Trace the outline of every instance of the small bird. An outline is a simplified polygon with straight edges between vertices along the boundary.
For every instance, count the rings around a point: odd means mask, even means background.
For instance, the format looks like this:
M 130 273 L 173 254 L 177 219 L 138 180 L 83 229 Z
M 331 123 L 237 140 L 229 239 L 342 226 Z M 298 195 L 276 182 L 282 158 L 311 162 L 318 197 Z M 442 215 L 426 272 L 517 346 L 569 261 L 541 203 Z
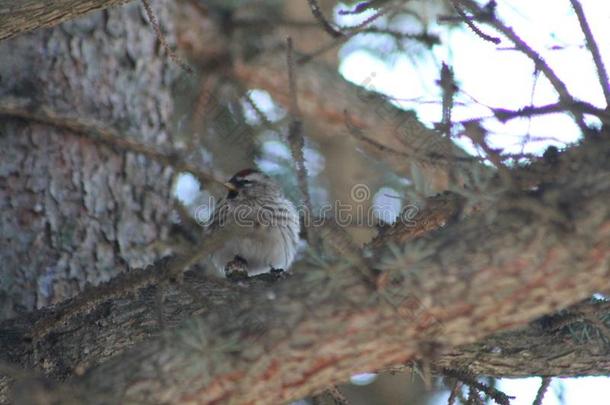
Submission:
M 223 275 L 230 277 L 235 264 L 237 263 L 247 270 L 247 275 L 251 276 L 267 272 L 288 270 L 294 259 L 299 241 L 299 215 L 293 203 L 285 197 L 279 184 L 263 173 L 255 169 L 244 169 L 235 174 L 225 185 L 229 190 L 228 195 L 215 207 L 208 232 L 223 232 L 223 246 L 212 253 L 211 260 L 215 269 Z

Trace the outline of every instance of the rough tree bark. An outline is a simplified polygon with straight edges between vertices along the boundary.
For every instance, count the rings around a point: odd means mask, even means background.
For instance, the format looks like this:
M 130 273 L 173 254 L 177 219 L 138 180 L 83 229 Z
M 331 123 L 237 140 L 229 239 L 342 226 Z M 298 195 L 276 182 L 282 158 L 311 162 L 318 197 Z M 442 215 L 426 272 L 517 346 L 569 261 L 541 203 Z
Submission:
M 130 0 L 65 0 L 55 1 L 51 3 L 44 0 L 0 0 L 0 40 L 12 37 L 16 35 L 42 27 L 53 26 L 65 21 L 78 17 L 89 12 L 128 2 Z
M 114 276 L 119 265 L 144 266 L 164 252 L 153 244 L 164 239 L 169 225 L 168 215 L 171 207 L 170 191 L 172 170 L 135 154 L 105 148 L 58 127 L 5 116 L 2 120 L 0 142 L 4 157 L 0 162 L 0 197 L 2 233 L 0 253 L 0 318 L 15 316 L 17 312 L 58 302 L 80 291 L 86 283 L 98 283 Z M 160 53 L 156 36 L 138 7 L 130 6 L 109 10 L 50 29 L 42 30 L 0 42 L 0 52 L 3 56 L 0 66 L 0 97 L 15 97 L 26 100 L 36 108 L 47 109 L 58 115 L 83 120 L 98 120 L 119 129 L 125 137 L 151 145 L 169 142 L 167 126 L 172 110 L 169 86 L 177 68 Z M 171 12 L 168 2 L 161 15 Z

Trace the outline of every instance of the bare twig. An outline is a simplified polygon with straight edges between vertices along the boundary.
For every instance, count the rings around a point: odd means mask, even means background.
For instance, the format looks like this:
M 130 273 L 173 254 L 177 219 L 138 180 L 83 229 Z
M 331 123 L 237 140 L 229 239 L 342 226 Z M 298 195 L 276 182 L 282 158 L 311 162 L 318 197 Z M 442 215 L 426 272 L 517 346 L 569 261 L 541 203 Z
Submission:
M 438 83 L 441 88 L 443 96 L 442 101 L 442 112 L 441 129 L 449 139 L 451 136 L 451 131 L 452 121 L 451 117 L 454 101 L 454 96 L 457 90 L 452 69 L 447 64 L 443 63 L 442 65 L 440 79 Z
M 311 204 L 307 182 L 308 175 L 304 157 L 304 140 L 302 128 L 302 121 L 301 114 L 298 103 L 297 90 L 297 82 L 293 54 L 292 40 L 288 37 L 287 44 L 287 61 L 290 97 L 290 106 L 291 122 L 289 127 L 288 140 L 295 162 L 299 186 L 307 213 L 312 214 Z
M 342 27 L 342 29 L 347 30 L 348 30 L 354 34 L 362 31 L 365 30 L 368 25 L 379 18 L 380 17 L 386 14 L 390 11 L 391 8 L 384 8 L 379 11 L 373 15 L 365 19 L 365 20 L 358 24 L 354 26 L 348 27 Z
M 550 114 L 560 112 L 577 110 L 583 113 L 593 115 L 600 119 L 603 122 L 610 123 L 610 114 L 602 109 L 596 107 L 589 103 L 578 101 L 574 101 L 570 106 L 565 103 L 556 103 L 540 106 L 527 106 L 521 109 L 515 111 L 497 108 L 492 109 L 493 112 L 497 119 L 504 122 L 515 118 L 528 117 L 538 115 Z
M 194 105 L 191 121 L 192 134 L 189 140 L 189 150 L 193 150 L 196 146 L 194 144 L 198 136 L 204 133 L 209 121 L 208 117 L 214 107 L 216 100 L 214 100 L 214 91 L 219 82 L 218 76 L 211 74 L 202 80 Z
M 606 102 L 607 109 L 610 109 L 610 85 L 607 71 L 606 69 L 596 41 L 593 35 L 590 27 L 588 23 L 582 7 L 578 0 L 570 0 L 573 8 L 578 18 L 579 22 L 587 43 L 587 47 L 591 53 L 597 70 L 598 76 Z
M 499 44 L 502 40 L 500 38 L 489 35 L 480 30 L 473 22 L 474 18 L 466 15 L 459 5 L 456 0 L 452 0 L 451 2 L 454 8 L 463 22 L 465 22 L 470 29 L 478 36 L 484 40 L 495 44 Z
M 366 136 L 360 128 L 355 124 L 351 114 L 346 109 L 344 112 L 345 121 L 345 125 L 350 135 L 382 152 L 422 162 L 433 162 L 442 159 L 453 162 L 457 161 L 464 162 L 482 161 L 482 159 L 472 156 L 465 157 L 457 156 L 440 152 L 434 152 L 426 154 L 417 151 L 410 153 L 394 149 Z
M 584 121 L 583 113 L 578 110 L 569 107 L 574 104 L 574 98 L 569 92 L 565 84 L 557 75 L 546 62 L 539 53 L 534 50 L 522 39 L 517 35 L 513 29 L 502 22 L 492 13 L 488 13 L 488 17 L 485 21 L 506 36 L 515 46 L 518 49 L 532 60 L 537 68 L 541 71 L 550 82 L 557 92 L 560 100 L 572 114 L 576 123 L 584 134 L 588 133 L 589 129 Z M 474 13 L 484 13 L 479 4 L 473 0 L 455 0 Z
M 344 111 L 345 125 L 349 134 L 353 136 L 358 140 L 369 145 L 383 153 L 388 153 L 396 156 L 414 160 L 419 162 L 434 163 L 443 160 L 453 163 L 458 162 L 464 162 L 471 163 L 475 161 L 483 161 L 484 159 L 474 156 L 457 156 L 439 151 L 425 153 L 420 150 L 416 150 L 410 153 L 394 149 L 383 144 L 365 135 L 361 129 L 357 127 L 351 114 L 346 110 Z
M 372 146 L 382 152 L 387 153 L 393 154 L 400 157 L 413 158 L 413 154 L 408 153 L 394 149 L 364 135 L 362 130 L 355 125 L 353 121 L 349 112 L 346 109 L 344 112 L 345 120 L 345 124 L 349 134 L 353 135 L 355 137 L 359 140 L 364 142 Z
M 339 10 L 339 15 L 355 15 L 363 13 L 364 11 L 372 9 L 378 5 L 387 0 L 371 0 L 369 1 L 362 1 L 357 3 L 352 10 L 343 9 Z
M 454 104 L 454 98 L 458 88 L 454 78 L 453 70 L 450 66 L 443 62 L 438 83 L 441 88 L 442 94 L 442 116 L 440 125 L 437 125 L 437 129 L 440 129 L 445 135 L 447 139 L 451 139 L 452 133 L 452 112 Z M 455 175 L 455 170 L 449 170 L 449 178 L 452 183 L 459 184 L 459 182 Z M 455 168 L 455 159 L 450 159 L 450 164 Z
M 317 0 L 308 0 L 309 5 L 312 13 L 324 30 L 326 32 L 334 38 L 342 37 L 343 33 L 332 25 L 325 17 L 321 10 Z
M 321 46 L 321 47 L 309 54 L 303 56 L 298 59 L 297 63 L 302 64 L 306 63 L 318 56 L 346 42 L 353 37 L 367 29 L 367 25 L 387 13 L 388 9 L 384 9 L 375 14 L 356 26 L 352 27 L 341 27 L 348 33 L 342 33 L 341 37 L 336 37 L 330 42 Z
M 371 27 L 367 27 L 356 33 L 359 34 L 375 34 L 386 35 L 391 37 L 397 40 L 408 39 L 418 41 L 430 48 L 435 45 L 439 45 L 441 42 L 440 38 L 438 35 L 424 31 L 419 33 L 412 33 L 402 32 L 390 29 L 385 28 Z
M 454 405 L 456 400 L 458 397 L 461 390 L 463 384 L 460 380 L 456 380 L 449 397 L 447 403 L 447 405 Z
M 69 117 L 61 115 L 43 106 L 33 105 L 30 100 L 8 97 L 0 100 L 0 115 L 14 117 L 38 122 L 71 132 L 76 135 L 82 136 L 96 142 L 125 151 L 131 152 L 143 155 L 150 159 L 171 167 L 178 171 L 191 172 L 201 183 L 212 182 L 225 186 L 225 182 L 191 164 L 180 159 L 177 152 L 163 153 L 148 146 L 131 140 L 125 135 L 99 122 L 90 119 Z
M 475 376 L 465 371 L 443 369 L 443 374 L 461 381 L 472 389 L 483 392 L 500 405 L 510 405 L 510 400 L 515 398 L 507 395 L 507 394 L 477 380 Z
M 289 36 L 287 39 L 287 59 L 288 77 L 290 97 L 290 103 L 289 107 L 293 120 L 301 121 L 301 114 L 300 109 L 298 104 L 297 89 L 297 81 L 295 71 L 294 56 L 292 40 Z
M 146 13 L 149 20 L 162 46 L 166 51 L 171 59 L 182 68 L 182 69 L 188 73 L 193 73 L 193 69 L 172 50 L 171 49 L 168 44 L 164 34 L 161 30 L 157 20 L 150 4 L 148 0 L 141 0 Z
M 272 130 L 277 131 L 277 129 L 264 111 L 262 111 L 255 101 L 252 99 L 251 95 L 245 92 L 244 97 L 246 101 L 250 106 L 265 128 Z
M 471 139 L 473 143 L 484 151 L 487 157 L 494 165 L 498 170 L 499 175 L 503 178 L 505 184 L 512 184 L 512 177 L 510 171 L 504 163 L 500 151 L 489 146 L 486 140 L 487 131 L 481 126 L 479 121 L 475 120 L 463 122 L 464 130 L 464 134 Z
M 542 379 L 541 384 L 538 390 L 535 398 L 532 404 L 533 405 L 541 405 L 545 394 L 552 380 L 551 378 L 545 377 L 543 378 Z
M 406 39 L 410 39 L 421 42 L 429 48 L 440 43 L 440 38 L 438 35 L 424 31 L 419 33 L 415 33 L 403 32 L 387 28 L 375 27 L 366 27 L 354 33 L 348 32 L 350 38 L 357 34 L 375 34 L 386 35 L 398 40 Z M 232 21 L 234 26 L 238 28 L 242 27 L 261 26 L 265 27 L 270 26 L 285 26 L 306 29 L 319 28 L 319 24 L 315 22 L 296 20 L 269 18 L 237 18 Z M 333 41 L 330 48 L 334 47 L 341 43 L 346 42 L 339 36 L 339 44 Z M 353 31 L 355 27 L 338 27 L 343 30 Z M 342 32 L 342 37 L 347 35 Z

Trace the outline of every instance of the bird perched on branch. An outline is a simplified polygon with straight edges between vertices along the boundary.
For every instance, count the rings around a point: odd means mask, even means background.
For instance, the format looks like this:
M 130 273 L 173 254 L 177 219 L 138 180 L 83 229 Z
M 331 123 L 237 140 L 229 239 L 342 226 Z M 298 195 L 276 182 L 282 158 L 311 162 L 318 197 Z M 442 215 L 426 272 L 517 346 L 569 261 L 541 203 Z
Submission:
M 211 260 L 217 271 L 229 277 L 238 277 L 251 276 L 266 272 L 288 270 L 294 259 L 299 241 L 299 215 L 293 203 L 285 197 L 279 184 L 268 176 L 255 169 L 244 169 L 235 174 L 225 185 L 229 190 L 228 194 L 216 207 L 212 216 L 209 231 L 214 233 L 223 232 L 223 246 L 212 253 Z

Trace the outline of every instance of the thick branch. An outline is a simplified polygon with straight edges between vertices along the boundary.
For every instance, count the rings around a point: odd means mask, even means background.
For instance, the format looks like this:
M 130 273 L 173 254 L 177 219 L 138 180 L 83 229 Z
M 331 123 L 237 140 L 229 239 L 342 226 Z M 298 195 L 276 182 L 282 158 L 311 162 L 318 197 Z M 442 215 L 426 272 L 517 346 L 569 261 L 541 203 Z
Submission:
M 404 363 L 424 353 L 435 356 L 447 353 L 450 348 L 474 342 L 489 334 L 519 326 L 544 314 L 580 301 L 595 292 L 609 290 L 610 253 L 610 145 L 593 141 L 578 148 L 580 160 L 567 162 L 571 166 L 566 176 L 553 186 L 546 186 L 535 195 L 504 196 L 489 212 L 447 227 L 427 240 L 415 242 L 397 257 L 385 258 L 379 266 L 394 280 L 372 297 L 356 272 L 345 270 L 345 263 L 330 264 L 322 269 L 303 267 L 295 269 L 295 275 L 277 284 L 265 288 L 230 287 L 240 296 L 232 305 L 208 306 L 208 311 L 163 334 L 161 338 L 140 344 L 93 369 L 75 383 L 84 389 L 84 399 L 91 401 L 129 402 L 190 401 L 201 403 L 223 402 L 250 403 L 282 402 L 301 397 L 346 379 L 350 374 Z M 54 351 L 64 352 L 73 332 L 67 329 L 58 331 L 55 343 L 47 339 L 39 345 L 40 353 L 48 353 L 48 345 L 55 345 Z M 122 302 L 122 307 L 109 306 L 98 310 L 114 313 L 119 317 L 146 316 L 146 311 L 131 312 L 127 308 L 135 303 Z M 92 321 L 80 323 L 89 336 L 106 332 L 112 326 Z M 565 374 L 573 357 L 549 359 L 561 363 L 556 369 Z M 560 214 L 551 217 L 535 214 L 537 203 Z M 98 340 L 93 348 L 99 353 L 110 349 L 120 351 L 121 346 L 100 345 Z M 114 331 L 131 340 L 130 330 Z M 605 363 L 590 370 L 607 371 Z M 147 328 L 157 328 L 148 317 Z M 585 367 L 577 366 L 577 373 L 586 373 Z M 170 312 L 165 319 L 171 319 L 177 312 Z M 446 360 L 449 365 L 456 366 L 459 362 Z
M 19 34 L 43 27 L 50 27 L 93 11 L 102 9 L 128 2 L 130 0 L 83 0 L 79 1 L 69 0 L 59 0 L 50 2 L 45 0 L 0 0 L 0 40 L 12 37 Z
M 84 367 L 100 363 L 138 343 L 158 336 L 163 331 L 157 321 L 160 314 L 169 321 L 166 327 L 174 327 L 195 314 L 207 313 L 234 305 L 244 292 L 263 294 L 275 289 L 264 277 L 249 279 L 246 286 L 204 276 L 200 267 L 186 274 L 184 285 L 170 285 L 165 288 L 165 301 L 158 309 L 155 302 L 157 288 L 150 287 L 133 298 L 111 300 L 88 314 L 70 319 L 55 332 L 36 342 L 38 362 L 44 363 L 44 371 L 52 377 L 63 380 Z M 454 348 L 439 354 L 434 363 L 436 369 L 465 369 L 476 374 L 500 377 L 524 377 L 534 375 L 563 376 L 601 375 L 610 373 L 610 364 L 603 341 L 594 337 L 584 341 L 571 333 L 572 325 L 582 325 L 582 318 L 574 315 L 583 312 L 590 312 L 599 317 L 608 313 L 607 305 L 600 308 L 600 303 L 588 301 L 569 308 L 561 318 L 559 327 L 549 318 L 543 318 L 519 329 L 494 334 L 474 343 Z M 37 366 L 29 335 L 37 320 L 50 316 L 55 311 L 39 310 L 25 317 L 2 322 L 0 326 L 0 350 L 3 354 L 2 359 L 26 367 Z M 401 367 L 390 366 L 395 371 Z M 69 301 L 58 307 L 68 305 Z
M 524 328 L 495 334 L 476 343 L 459 347 L 442 354 L 435 363 L 436 368 L 465 369 L 475 374 L 502 377 L 525 377 L 538 376 L 569 377 L 589 375 L 608 375 L 610 371 L 610 359 L 608 352 L 610 342 L 602 337 L 602 333 L 577 314 L 584 312 L 592 312 L 596 318 L 608 317 L 608 302 L 594 302 L 588 301 L 568 309 L 563 316 L 547 317 L 542 318 Z

